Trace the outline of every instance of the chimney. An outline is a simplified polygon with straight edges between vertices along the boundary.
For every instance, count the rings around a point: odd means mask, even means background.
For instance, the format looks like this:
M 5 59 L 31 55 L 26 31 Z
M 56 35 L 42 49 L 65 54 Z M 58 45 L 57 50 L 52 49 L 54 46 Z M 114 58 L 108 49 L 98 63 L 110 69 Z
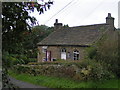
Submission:
M 61 29 L 62 27 L 62 23 L 58 23 L 58 19 L 56 19 L 54 25 L 54 29 L 57 30 Z
M 109 24 L 112 30 L 113 28 L 114 30 L 114 19 L 115 18 L 111 17 L 111 13 L 108 13 L 108 16 L 106 18 L 106 24 Z

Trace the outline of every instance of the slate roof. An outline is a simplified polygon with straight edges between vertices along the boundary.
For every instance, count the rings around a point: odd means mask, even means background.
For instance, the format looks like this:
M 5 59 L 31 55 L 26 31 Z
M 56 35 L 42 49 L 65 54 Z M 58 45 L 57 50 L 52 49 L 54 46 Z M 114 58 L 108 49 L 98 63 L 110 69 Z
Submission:
M 89 25 L 85 26 L 69 27 L 64 27 L 59 30 L 56 30 L 52 33 L 46 38 L 42 40 L 42 41 L 37 44 L 38 45 L 42 46 L 43 45 L 90 45 L 100 38 L 104 32 L 105 32 L 109 29 L 109 25 L 105 23 L 106 24 L 101 24 Z

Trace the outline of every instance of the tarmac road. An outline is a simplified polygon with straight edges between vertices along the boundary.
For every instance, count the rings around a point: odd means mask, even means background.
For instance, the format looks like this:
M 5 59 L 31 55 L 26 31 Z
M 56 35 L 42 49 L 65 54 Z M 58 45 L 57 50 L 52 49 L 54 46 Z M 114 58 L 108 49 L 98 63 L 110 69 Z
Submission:
M 15 79 L 11 77 L 9 77 L 11 83 L 14 84 L 14 85 L 19 87 L 20 88 L 47 88 L 45 87 L 35 85 L 25 82 L 18 80 Z

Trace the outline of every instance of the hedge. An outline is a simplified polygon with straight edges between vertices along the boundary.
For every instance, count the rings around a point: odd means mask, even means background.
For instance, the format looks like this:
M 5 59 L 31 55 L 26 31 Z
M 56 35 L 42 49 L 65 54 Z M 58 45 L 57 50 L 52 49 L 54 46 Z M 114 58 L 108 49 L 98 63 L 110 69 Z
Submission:
M 72 63 L 64 64 L 44 64 L 38 65 L 40 64 L 36 65 L 15 65 L 13 69 L 18 73 L 25 73 L 36 76 L 37 75 L 55 76 L 62 77 L 71 78 L 75 80 L 98 80 L 114 78 L 114 75 L 111 73 L 106 69 L 99 63 L 94 61 L 93 59 L 93 61 L 85 60 L 85 61 L 80 63 L 76 63 L 70 64 Z

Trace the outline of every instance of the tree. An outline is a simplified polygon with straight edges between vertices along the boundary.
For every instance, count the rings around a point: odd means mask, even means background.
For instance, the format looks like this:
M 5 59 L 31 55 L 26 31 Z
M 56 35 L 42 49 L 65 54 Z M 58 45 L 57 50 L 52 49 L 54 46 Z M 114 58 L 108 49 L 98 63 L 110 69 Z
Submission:
M 43 12 L 47 10 L 47 6 L 49 10 L 50 9 L 50 5 L 54 3 L 50 1 L 48 2 L 44 2 L 44 4 L 39 4 L 35 2 L 3 2 L 2 5 L 2 25 L 3 23 L 2 28 L 2 36 L 3 46 L 3 50 L 11 52 L 15 53 L 14 52 L 14 48 L 12 47 L 17 47 L 22 45 L 18 42 L 22 42 L 23 40 L 22 33 L 26 31 L 32 32 L 31 31 L 31 27 L 36 24 L 36 20 L 35 17 L 31 17 L 29 14 L 29 12 L 34 12 L 35 7 L 40 14 L 45 13 Z
M 43 12 L 47 10 L 46 6 L 49 10 L 51 4 L 53 4 L 53 2 L 49 2 L 51 1 L 44 3 L 43 5 L 33 2 L 3 2 L 2 5 L 2 16 L 1 14 L 2 18 L 2 44 L 3 48 L 2 50 L 6 52 L 6 51 L 10 53 L 16 53 L 20 51 L 20 50 L 23 51 L 24 47 L 23 49 L 23 44 L 24 40 L 23 37 L 23 33 L 27 31 L 31 32 L 31 27 L 36 24 L 36 19 L 33 17 L 29 16 L 29 12 L 34 12 L 35 7 L 39 13 L 40 11 L 40 14 L 45 13 Z M 3 63 L 2 66 L 3 69 L 2 74 L 4 77 L 2 77 L 3 79 L 2 78 L 3 84 L 3 88 L 5 87 L 9 87 L 10 89 L 10 83 L 7 76 L 7 66 L 5 66 L 9 63 L 7 61 L 6 63 L 5 57 L 6 53 L 1 54 L 3 55 L 2 60 L 3 60 L 2 63 Z
M 117 31 L 110 31 L 104 35 L 102 39 L 98 42 L 97 51 L 95 58 L 95 59 L 103 64 L 106 64 L 104 66 L 108 68 L 108 71 L 110 71 L 115 74 L 116 74 L 116 76 L 120 77 L 120 71 L 119 73 L 120 68 L 119 53 L 119 47 L 120 47 L 119 43 L 118 39 L 119 41 L 118 36 L 119 38 L 119 32 Z
M 34 57 L 38 55 L 35 55 L 37 46 L 37 43 L 44 39 L 46 37 L 52 32 L 53 32 L 54 28 L 53 30 L 53 27 L 50 27 L 43 25 L 39 26 L 37 26 L 33 27 L 31 33 L 27 32 L 29 31 L 24 32 L 22 36 L 23 36 L 24 40 L 23 45 L 24 50 L 28 56 L 29 57 Z M 33 53 L 33 55 L 29 54 L 32 53 Z

